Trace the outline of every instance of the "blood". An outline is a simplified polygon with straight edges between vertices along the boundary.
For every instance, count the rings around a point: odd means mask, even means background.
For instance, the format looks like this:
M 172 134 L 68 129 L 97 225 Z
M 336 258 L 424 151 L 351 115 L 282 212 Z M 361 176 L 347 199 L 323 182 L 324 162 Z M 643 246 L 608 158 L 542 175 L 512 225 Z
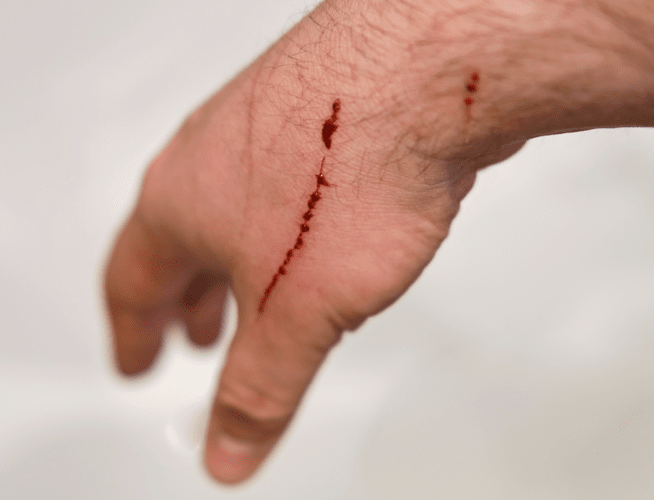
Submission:
M 480 79 L 478 72 L 473 72 L 470 76 L 469 80 L 466 84 L 466 89 L 468 93 L 473 94 L 478 91 L 478 83 Z M 471 121 L 472 118 L 470 109 L 474 101 L 473 97 L 468 96 L 464 99 L 464 103 L 466 106 L 466 114 L 467 122 Z
M 258 311 L 261 315 L 263 311 L 272 291 L 281 277 L 287 274 L 287 266 L 291 261 L 294 256 L 296 251 L 302 248 L 304 244 L 304 235 L 309 232 L 311 228 L 308 223 L 314 216 L 313 210 L 320 199 L 322 199 L 321 190 L 321 186 L 332 187 L 323 174 L 326 156 L 323 156 L 320 167 L 319 173 L 315 175 L 316 179 L 316 189 L 310 194 L 307 204 L 308 209 L 302 216 L 302 221 L 299 225 L 299 233 L 292 248 L 287 250 L 284 261 L 279 267 L 264 292 L 259 304 Z M 338 115 L 341 105 L 340 100 L 336 99 L 332 106 L 333 113 L 329 119 L 324 122 L 322 132 L 323 141 L 328 150 L 331 148 L 331 144 L 332 136 L 338 127 Z
M 328 150 L 331 148 L 332 137 L 333 133 L 337 130 L 338 126 L 338 114 L 340 110 L 340 100 L 336 99 L 332 106 L 333 112 L 330 118 L 325 121 L 323 125 L 322 134 L 323 141 Z

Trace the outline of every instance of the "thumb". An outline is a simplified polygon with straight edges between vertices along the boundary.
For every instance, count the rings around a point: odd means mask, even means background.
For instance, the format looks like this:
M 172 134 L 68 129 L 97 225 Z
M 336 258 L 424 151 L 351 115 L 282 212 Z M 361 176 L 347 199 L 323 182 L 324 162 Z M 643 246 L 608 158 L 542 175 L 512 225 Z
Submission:
M 234 337 L 221 378 L 210 419 L 204 458 L 207 469 L 214 478 L 225 483 L 238 483 L 252 475 L 264 460 L 279 439 L 291 420 L 308 385 L 329 351 L 338 342 L 342 330 L 325 319 L 280 311 L 280 314 L 253 314 L 240 325 Z

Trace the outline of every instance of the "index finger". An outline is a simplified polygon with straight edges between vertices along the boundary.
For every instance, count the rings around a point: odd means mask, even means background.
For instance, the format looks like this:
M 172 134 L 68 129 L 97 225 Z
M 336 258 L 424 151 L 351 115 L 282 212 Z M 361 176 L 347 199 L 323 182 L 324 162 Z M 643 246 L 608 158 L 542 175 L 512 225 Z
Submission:
M 112 330 L 116 361 L 120 370 L 126 374 L 134 374 L 144 371 L 151 365 L 160 349 L 163 329 L 168 321 L 175 317 L 176 298 L 192 274 L 193 267 L 186 253 L 172 238 L 153 231 L 135 212 L 128 220 L 118 237 L 105 272 L 105 294 Z

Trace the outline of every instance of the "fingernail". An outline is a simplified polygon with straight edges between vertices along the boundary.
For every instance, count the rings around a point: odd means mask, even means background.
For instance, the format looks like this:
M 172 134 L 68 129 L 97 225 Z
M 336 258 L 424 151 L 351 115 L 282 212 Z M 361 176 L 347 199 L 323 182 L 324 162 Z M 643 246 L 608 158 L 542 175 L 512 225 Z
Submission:
M 256 467 L 257 447 L 254 443 L 239 440 L 227 435 L 221 434 L 214 438 L 212 446 L 207 457 L 207 465 L 212 475 L 222 482 L 229 483 L 235 483 L 247 478 Z
M 254 455 L 257 447 L 256 445 L 250 442 L 240 440 L 224 434 L 222 434 L 217 437 L 216 441 L 217 447 L 227 455 L 237 457 L 250 457 Z

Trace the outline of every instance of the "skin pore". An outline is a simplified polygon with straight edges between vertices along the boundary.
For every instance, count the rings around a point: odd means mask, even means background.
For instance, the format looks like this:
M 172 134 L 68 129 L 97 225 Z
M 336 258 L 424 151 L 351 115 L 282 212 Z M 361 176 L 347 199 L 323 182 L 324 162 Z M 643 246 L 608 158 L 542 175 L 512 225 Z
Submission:
M 238 326 L 219 384 L 207 434 L 205 463 L 213 478 L 233 484 L 252 476 L 284 432 L 316 371 L 342 334 L 393 303 L 412 284 L 435 255 L 479 169 L 509 157 L 530 137 L 591 128 L 654 124 L 654 12 L 649 1 L 487 0 L 328 0 L 314 10 L 262 56 L 192 114 L 147 170 L 137 205 L 118 238 L 106 271 L 105 286 L 118 368 L 125 374 L 138 374 L 150 368 L 159 351 L 166 322 L 181 318 L 192 341 L 206 346 L 219 338 L 224 301 L 229 290 L 238 302 Z M 304 225 L 310 229 L 310 243 L 304 242 Z

